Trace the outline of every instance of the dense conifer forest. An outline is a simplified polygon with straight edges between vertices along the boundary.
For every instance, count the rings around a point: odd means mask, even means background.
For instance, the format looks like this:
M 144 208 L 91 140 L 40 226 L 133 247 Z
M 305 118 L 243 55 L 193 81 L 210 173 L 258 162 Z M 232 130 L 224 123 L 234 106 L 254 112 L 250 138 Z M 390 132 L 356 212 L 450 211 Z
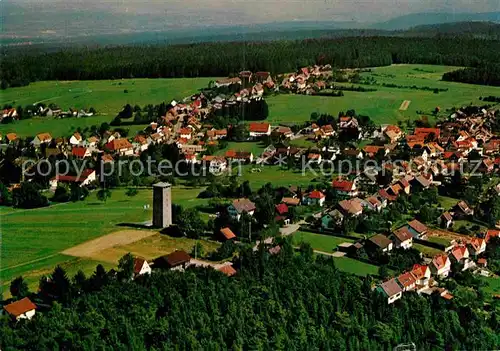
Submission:
M 500 64 L 488 64 L 483 66 L 477 67 L 471 67 L 445 73 L 443 76 L 443 80 L 450 81 L 475 84 L 487 85 L 500 86 Z
M 94 49 L 66 49 L 56 52 L 29 52 L 4 55 L 0 65 L 1 88 L 26 85 L 30 82 L 41 80 L 90 80 L 146 77 L 151 78 L 172 77 L 227 76 L 245 69 L 256 71 L 269 71 L 275 74 L 296 71 L 298 67 L 316 64 L 330 64 L 336 68 L 382 66 L 394 63 L 409 63 L 432 64 L 477 67 L 489 62 L 497 62 L 500 42 L 492 40 L 458 38 L 418 38 L 376 37 L 352 37 L 331 39 L 311 39 L 298 41 L 248 42 L 229 42 L 166 46 L 134 46 L 106 47 Z
M 0 345 L 3 350 L 99 350 L 104 349 L 127 350 L 308 350 L 389 350 L 401 343 L 415 343 L 419 350 L 463 349 L 490 350 L 500 347 L 498 331 L 500 326 L 498 313 L 493 310 L 489 312 L 483 310 L 483 300 L 472 291 L 462 298 L 447 301 L 436 295 L 426 297 L 407 292 L 401 300 L 390 306 L 372 287 L 372 278 L 362 278 L 339 271 L 331 258 L 315 258 L 310 247 L 302 246 L 299 254 L 295 253 L 290 243 L 285 241 L 279 254 L 272 255 L 262 247 L 256 252 L 249 249 L 242 252 L 235 264 L 239 274 L 230 278 L 212 269 L 189 269 L 185 272 L 166 271 L 129 282 L 109 277 L 100 266 L 88 280 L 81 272 L 71 281 L 60 268 L 53 273 L 51 295 L 56 300 L 51 308 L 44 312 L 39 311 L 32 321 L 23 321 L 11 326 L 6 318 L 0 319 Z

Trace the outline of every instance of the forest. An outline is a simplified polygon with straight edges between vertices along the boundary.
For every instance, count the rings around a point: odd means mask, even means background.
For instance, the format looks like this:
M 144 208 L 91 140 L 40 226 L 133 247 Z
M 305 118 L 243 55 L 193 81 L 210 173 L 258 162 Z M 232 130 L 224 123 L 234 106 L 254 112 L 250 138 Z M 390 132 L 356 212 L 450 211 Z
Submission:
M 352 37 L 329 39 L 310 39 L 299 41 L 249 42 L 226 42 L 168 46 L 162 45 L 64 49 L 57 52 L 42 52 L 38 51 L 5 55 L 0 62 L 0 72 L 1 88 L 22 86 L 34 81 L 47 80 L 86 80 L 134 78 L 202 77 L 218 77 L 232 75 L 245 69 L 253 71 L 268 71 L 277 74 L 295 71 L 300 67 L 316 64 L 330 64 L 336 68 L 357 68 L 389 65 L 393 63 L 409 63 L 432 64 L 477 67 L 484 64 L 498 61 L 498 50 L 500 46 L 499 41 L 461 38 L 415 38 L 411 39 L 394 37 Z
M 118 274 L 111 275 L 98 265 L 94 274 L 87 278 L 81 271 L 74 278 L 68 277 L 62 268 L 57 267 L 49 278 L 41 280 L 39 298 L 48 307 L 38 311 L 34 319 L 13 324 L 5 317 L 0 318 L 0 346 L 2 350 L 94 350 L 98 349 L 135 350 L 222 350 L 389 350 L 401 343 L 415 343 L 418 350 L 497 349 L 500 345 L 499 335 L 494 332 L 500 329 L 500 317 L 494 307 L 488 311 L 483 310 L 483 295 L 464 287 L 451 302 L 436 295 L 426 297 L 406 292 L 401 300 L 391 306 L 372 286 L 372 277 L 363 278 L 338 271 L 332 258 L 315 257 L 310 246 L 302 245 L 298 253 L 294 252 L 291 242 L 285 239 L 278 254 L 273 255 L 262 245 L 255 253 L 252 248 L 242 249 L 234 265 L 238 272 L 236 276 L 229 278 L 216 270 L 205 268 L 189 268 L 185 271 L 163 271 L 131 280 L 125 278 L 131 268 L 124 256 L 120 262 Z M 29 294 L 19 279 L 11 289 L 16 295 Z
M 487 64 L 479 67 L 470 67 L 445 73 L 442 79 L 445 81 L 450 81 L 474 84 L 500 86 L 500 64 Z M 500 50 L 500 48 L 496 49 Z

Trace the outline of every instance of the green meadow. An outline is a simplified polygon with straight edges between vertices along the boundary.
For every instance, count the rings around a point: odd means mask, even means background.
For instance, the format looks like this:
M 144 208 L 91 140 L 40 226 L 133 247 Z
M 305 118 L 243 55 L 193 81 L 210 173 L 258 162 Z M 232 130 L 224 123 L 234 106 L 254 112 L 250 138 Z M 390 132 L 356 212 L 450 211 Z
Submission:
M 376 123 L 394 123 L 419 118 L 417 111 L 422 111 L 430 116 L 433 109 L 439 105 L 443 111 L 448 108 L 481 103 L 478 97 L 490 95 L 500 96 L 500 87 L 483 86 L 441 81 L 442 73 L 459 68 L 448 66 L 416 65 L 391 65 L 393 66 L 373 68 L 371 72 L 360 73 L 363 78 L 372 77 L 380 84 L 386 83 L 399 85 L 448 89 L 448 91 L 436 94 L 432 91 L 365 85 L 365 87 L 378 89 L 374 92 L 355 92 L 345 91 L 343 97 L 329 97 L 282 94 L 268 97 L 269 113 L 269 121 L 273 123 L 295 124 L 309 120 L 312 112 L 336 114 L 354 108 L 357 113 L 370 116 Z M 185 79 L 134 79 L 87 81 L 47 81 L 33 83 L 26 87 L 12 88 L 0 92 L 0 106 L 7 104 L 24 106 L 37 102 L 54 103 L 64 108 L 88 108 L 93 107 L 98 111 L 98 115 L 93 117 L 60 119 L 40 117 L 4 125 L 0 123 L 0 133 L 4 134 L 14 132 L 21 136 L 32 136 L 41 132 L 50 132 L 55 136 L 68 136 L 78 127 L 83 128 L 111 121 L 125 104 L 137 105 L 156 104 L 182 98 L 191 94 L 208 85 L 213 78 L 187 78 Z M 406 111 L 399 111 L 400 104 L 406 100 L 412 101 Z M 126 126 L 132 134 L 145 126 Z
M 270 97 L 267 100 L 269 107 L 269 120 L 274 123 L 294 124 L 309 120 L 312 113 L 328 113 L 336 116 L 339 112 L 354 109 L 357 113 L 370 116 L 374 122 L 380 124 L 393 123 L 421 117 L 416 111 L 421 111 L 430 117 L 433 109 L 439 106 L 442 111 L 454 107 L 458 107 L 470 104 L 482 104 L 478 97 L 491 95 L 500 96 L 500 87 L 493 87 L 441 81 L 442 74 L 459 68 L 458 67 L 423 65 L 391 65 L 393 66 L 373 68 L 371 72 L 360 73 L 362 78 L 373 77 L 380 84 L 394 84 L 402 86 L 412 86 L 448 89 L 448 91 L 436 94 L 432 91 L 418 90 L 406 88 L 394 88 L 371 85 L 361 85 L 364 87 L 378 89 L 373 92 L 358 92 L 344 91 L 344 97 L 305 96 L 301 95 L 283 94 Z M 401 103 L 406 100 L 412 101 L 406 111 L 399 111 Z
M 331 252 L 335 250 L 339 244 L 346 243 L 352 243 L 353 240 L 345 238 L 337 237 L 329 235 L 318 234 L 309 232 L 298 231 L 293 234 L 293 244 L 299 246 L 302 242 L 309 243 L 313 249 L 325 252 Z
M 85 201 L 53 205 L 49 207 L 30 210 L 0 210 L 0 220 L 2 232 L 0 277 L 0 281 L 8 281 L 21 273 L 55 265 L 73 258 L 60 254 L 64 250 L 84 242 L 115 231 L 130 229 L 118 225 L 122 223 L 141 223 L 152 219 L 152 207 L 144 210 L 144 204 L 152 205 L 152 191 L 148 189 L 143 189 L 134 197 L 125 196 L 125 189 L 113 189 L 111 197 L 105 203 L 97 200 L 95 192 L 90 195 Z M 172 193 L 173 203 L 179 204 L 185 207 L 192 207 L 205 204 L 208 200 L 196 198 L 202 188 L 186 188 L 177 186 L 173 188 Z
M 378 275 L 379 267 L 347 257 L 334 257 L 333 259 L 336 267 L 340 270 L 348 273 L 355 274 L 361 276 L 374 275 Z
M 28 105 L 40 102 L 47 104 L 53 103 L 65 110 L 72 108 L 80 109 L 94 107 L 98 114 L 92 117 L 59 119 L 51 117 L 38 117 L 9 124 L 0 124 L 0 132 L 4 134 L 14 132 L 21 136 L 32 136 L 41 132 L 50 132 L 54 137 L 65 136 L 72 133 L 78 127 L 83 128 L 111 121 L 125 104 L 144 106 L 148 104 L 158 104 L 162 102 L 169 102 L 175 99 L 179 100 L 196 92 L 201 88 L 206 87 L 213 78 L 187 78 L 185 79 L 132 79 L 85 81 L 50 81 L 36 82 L 24 87 L 8 89 L 0 92 L 0 107 L 6 104 L 16 107 L 20 105 L 24 107 Z M 144 128 L 144 126 L 129 126 L 132 132 Z

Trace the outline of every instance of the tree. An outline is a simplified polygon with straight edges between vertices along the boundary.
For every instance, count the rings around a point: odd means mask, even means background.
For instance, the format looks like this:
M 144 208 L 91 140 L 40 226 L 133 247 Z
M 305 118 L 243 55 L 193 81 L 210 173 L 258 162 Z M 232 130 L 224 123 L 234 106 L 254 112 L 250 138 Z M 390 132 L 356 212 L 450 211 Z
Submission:
M 81 270 L 79 270 L 75 275 L 73 278 L 73 287 L 75 290 L 77 294 L 81 294 L 82 292 L 86 291 L 87 287 L 87 279 L 85 273 Z
M 70 187 L 70 197 L 72 202 L 80 201 L 84 200 L 88 195 L 89 193 L 88 189 L 85 187 L 75 183 L 72 183 Z
M 106 202 L 108 198 L 112 197 L 111 196 L 111 192 L 109 189 L 105 188 L 101 188 L 97 193 L 96 195 L 98 200 L 104 202 Z
M 259 194 L 258 198 L 255 200 L 256 208 L 257 208 L 256 213 L 256 218 L 259 218 L 259 222 L 264 224 L 268 224 L 274 221 L 275 213 L 275 205 L 273 196 L 268 192 L 264 192 L 266 193 Z
M 128 253 L 123 256 L 120 259 L 118 264 L 119 276 L 122 279 L 128 280 L 132 278 L 134 273 L 134 258 L 131 253 Z
M 248 128 L 246 124 L 242 123 L 233 127 L 232 132 L 232 136 L 233 140 L 239 141 L 243 141 L 248 139 L 249 135 Z
M 92 292 L 93 291 L 97 291 L 108 284 L 109 282 L 109 278 L 105 269 L 101 264 L 97 265 L 97 266 L 95 271 L 89 280 L 89 286 Z
M 130 104 L 126 104 L 123 108 L 121 112 L 119 113 L 117 117 L 122 118 L 131 118 L 133 114 L 133 110 Z
M 300 245 L 300 246 L 299 250 L 301 254 L 306 260 L 306 261 L 310 261 L 313 259 L 314 251 L 310 243 L 306 242 L 302 242 Z
M 390 275 L 389 276 L 389 271 L 386 265 L 381 265 L 378 270 L 378 274 L 382 280 L 383 280 L 387 279 Z
M 58 184 L 53 197 L 52 196 L 52 201 L 57 202 L 67 202 L 71 199 L 71 195 L 69 192 L 69 187 L 65 184 Z
M 28 296 L 29 292 L 28 286 L 26 282 L 21 275 L 12 281 L 10 285 L 10 291 L 11 295 L 17 299 L 21 299 L 27 296 Z
M 205 254 L 204 248 L 202 244 L 198 241 L 197 241 L 195 245 L 193 247 L 191 251 L 191 256 L 197 258 L 203 257 Z
M 22 208 L 29 209 L 47 206 L 49 205 L 48 199 L 40 193 L 40 188 L 35 183 L 31 182 L 23 182 L 20 187 L 13 189 L 13 206 L 18 208 Z
M 5 185 L 1 182 L 0 183 L 0 205 L 4 206 L 8 206 L 12 205 L 12 195 L 11 193 Z
M 138 194 L 138 190 L 135 188 L 129 188 L 127 189 L 125 194 L 130 197 L 133 197 L 137 195 Z
M 190 238 L 198 238 L 204 233 L 205 229 L 205 223 L 201 217 L 200 212 L 196 209 L 191 208 L 183 210 L 180 214 L 176 216 L 176 223 L 180 231 L 186 236 Z
M 223 243 L 219 248 L 210 255 L 210 259 L 218 261 L 223 260 L 229 258 L 233 255 L 237 248 L 237 247 L 233 240 L 228 240 Z

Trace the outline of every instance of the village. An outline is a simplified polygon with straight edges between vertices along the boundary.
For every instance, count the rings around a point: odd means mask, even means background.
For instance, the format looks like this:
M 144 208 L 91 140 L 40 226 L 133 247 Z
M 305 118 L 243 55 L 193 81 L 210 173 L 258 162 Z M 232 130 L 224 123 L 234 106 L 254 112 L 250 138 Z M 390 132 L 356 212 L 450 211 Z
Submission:
M 309 185 L 269 186 L 266 191 L 280 193 L 280 197 L 272 196 L 272 219 L 264 224 L 264 229 L 274 224 L 280 227 L 278 236 L 268 238 L 255 236 L 272 255 L 280 252 L 279 238 L 301 231 L 328 235 L 347 240 L 327 251 L 315 250 L 316 254 L 337 257 L 347 257 L 379 266 L 384 271 L 374 288 L 381 292 L 391 305 L 409 291 L 429 295 L 436 294 L 449 301 L 454 297 L 445 286 L 446 279 L 466 271 L 485 277 L 496 275 L 488 269 L 487 246 L 500 238 L 500 221 L 497 213 L 475 213 L 475 209 L 489 206 L 499 197 L 500 139 L 495 126 L 498 110 L 472 106 L 456 109 L 433 127 L 424 117 L 413 125 L 396 124 L 376 125 L 366 117 L 349 110 L 336 117 L 327 114 L 317 115 L 304 125 L 277 125 L 243 116 L 247 105 L 263 103 L 266 95 L 283 88 L 298 94 L 314 94 L 326 88 L 332 72 L 328 65 L 301 68 L 298 73 L 280 77 L 281 83 L 277 85 L 269 72 L 240 72 L 239 76 L 215 81 L 210 89 L 164 105 L 164 113 L 136 135 L 129 136 L 113 124 L 88 132 L 76 131 L 71 135 L 51 135 L 50 131 L 37 134 L 28 143 L 13 132 L 2 137 L 3 146 L 21 149 L 24 159 L 34 152 L 37 157 L 21 176 L 24 183 L 40 177 L 39 164 L 46 160 L 75 160 L 86 166 L 81 173 L 46 174 L 51 193 L 63 186 L 97 189 L 103 186 L 100 176 L 104 165 L 127 159 L 140 159 L 156 148 L 168 146 L 168 156 L 177 155 L 172 159 L 184 163 L 188 173 L 201 169 L 214 185 L 218 179 L 234 176 L 237 168 L 243 166 L 258 178 L 266 168 L 300 172 Z M 226 204 L 209 215 L 220 219 L 214 231 L 219 242 L 241 242 L 252 236 L 252 229 L 246 230 L 241 222 L 257 224 L 265 219 L 253 217 L 263 209 L 243 191 L 225 197 Z M 238 274 L 229 260 L 208 264 L 181 249 L 149 262 L 145 258 L 134 257 L 134 277 L 152 273 L 152 269 L 184 269 L 190 266 L 211 266 L 229 276 Z M 5 306 L 5 310 L 16 319 L 33 317 L 35 305 L 26 298 Z M 417 250 L 418 258 L 406 259 L 412 264 L 403 268 L 394 266 L 395 257 L 403 257 L 412 250 Z M 473 205 L 458 196 L 460 186 L 474 189 Z M 257 154 L 247 147 L 239 149 L 238 144 L 262 145 Z M 240 124 L 223 124 L 229 117 L 244 117 Z M 12 110 L 4 110 L 4 117 L 17 118 Z M 13 184 L 8 191 L 15 192 L 23 184 Z M 172 218 L 158 226 L 162 228 L 172 225 Z M 329 167 L 335 170 L 325 176 L 320 172 Z M 54 115 L 54 110 L 41 109 L 40 113 Z M 259 243 L 248 239 L 257 249 Z M 80 118 L 85 118 L 86 111 L 81 111 Z M 476 178 L 487 179 L 474 184 Z M 445 206 L 439 199 L 447 199 Z

